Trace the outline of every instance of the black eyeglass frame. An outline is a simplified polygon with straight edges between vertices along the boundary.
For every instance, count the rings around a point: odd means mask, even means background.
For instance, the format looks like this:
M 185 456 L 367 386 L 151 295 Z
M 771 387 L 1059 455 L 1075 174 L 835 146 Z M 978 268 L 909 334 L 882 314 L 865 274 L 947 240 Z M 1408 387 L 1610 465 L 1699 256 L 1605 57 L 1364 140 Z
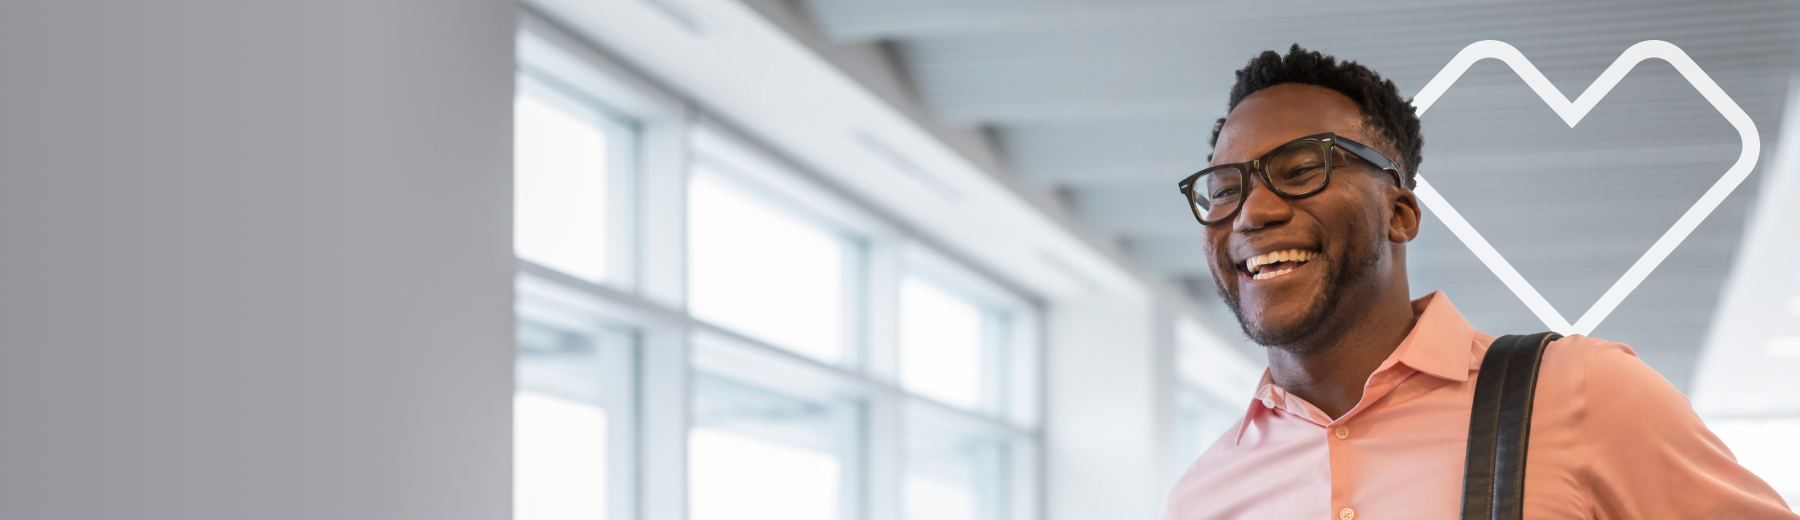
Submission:
M 1209 222 L 1202 216 L 1199 202 L 1195 199 L 1193 185 L 1196 180 L 1210 173 L 1235 167 L 1246 175 L 1261 175 L 1262 184 L 1281 197 L 1291 199 L 1304 198 L 1321 192 L 1330 185 L 1331 175 L 1334 169 L 1332 148 L 1341 148 L 1374 166 L 1391 174 L 1397 186 L 1405 188 L 1399 171 L 1392 160 L 1365 144 L 1328 132 L 1298 138 L 1275 147 L 1261 157 L 1247 162 L 1224 164 L 1212 166 L 1190 175 L 1177 184 L 1195 217 L 1202 225 L 1211 226 L 1232 220 L 1240 213 L 1254 183 L 1246 179 L 1244 191 L 1232 212 L 1219 220 Z M 1320 143 L 1326 164 L 1325 177 L 1318 187 L 1305 192 L 1292 194 L 1284 192 L 1272 182 L 1264 166 L 1275 154 L 1293 144 L 1308 141 L 1314 141 Z

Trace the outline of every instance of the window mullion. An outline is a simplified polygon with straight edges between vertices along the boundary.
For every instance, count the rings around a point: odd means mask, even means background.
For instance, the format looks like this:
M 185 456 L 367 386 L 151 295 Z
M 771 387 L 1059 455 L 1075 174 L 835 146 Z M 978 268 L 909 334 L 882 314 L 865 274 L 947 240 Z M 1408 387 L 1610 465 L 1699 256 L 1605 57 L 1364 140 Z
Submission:
M 690 407 L 693 387 L 691 383 L 692 331 L 684 324 L 646 329 L 641 338 L 639 371 L 640 399 L 637 407 L 641 433 L 638 456 L 640 516 L 628 520 L 688 520 L 688 508 Z M 638 295 L 646 301 L 674 309 L 686 309 L 688 138 L 691 108 L 682 103 L 677 116 L 651 121 L 643 127 L 639 178 L 634 190 L 642 199 L 633 209 L 639 218 L 636 231 Z
M 901 269 L 899 241 L 891 236 L 871 239 L 867 248 L 863 305 L 864 309 L 864 375 L 882 383 L 879 390 L 871 393 L 867 427 L 866 503 L 868 520 L 901 520 L 903 508 L 902 486 L 904 471 L 904 399 L 898 391 L 898 291 Z
M 640 358 L 640 401 L 638 416 L 641 426 L 639 462 L 641 508 L 643 520 L 687 520 L 687 510 L 689 405 L 691 401 L 690 366 L 690 335 L 685 328 L 670 327 L 647 330 L 643 336 Z
M 641 131 L 643 141 L 641 162 L 642 166 L 636 189 L 642 199 L 635 209 L 639 219 L 639 226 L 635 235 L 639 248 L 636 274 L 639 282 L 638 291 L 643 298 L 670 308 L 687 309 L 687 182 L 690 169 L 689 141 L 686 136 L 692 119 L 690 106 L 681 105 L 680 116 L 648 122 Z

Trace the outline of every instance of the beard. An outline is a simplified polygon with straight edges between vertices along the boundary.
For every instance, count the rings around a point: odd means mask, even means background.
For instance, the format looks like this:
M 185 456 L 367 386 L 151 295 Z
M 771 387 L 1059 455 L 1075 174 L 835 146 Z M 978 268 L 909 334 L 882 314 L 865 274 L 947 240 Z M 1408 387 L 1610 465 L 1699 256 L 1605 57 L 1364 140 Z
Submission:
M 1238 296 L 1234 291 L 1228 290 L 1224 282 L 1215 276 L 1215 288 L 1235 316 L 1246 336 L 1260 346 L 1280 348 L 1299 354 L 1311 354 L 1300 342 L 1323 327 L 1330 316 L 1334 315 L 1343 294 L 1371 276 L 1380 263 L 1380 247 L 1370 247 L 1343 262 L 1331 262 L 1323 275 L 1321 289 L 1306 303 L 1298 318 L 1285 325 L 1277 325 L 1247 318 Z

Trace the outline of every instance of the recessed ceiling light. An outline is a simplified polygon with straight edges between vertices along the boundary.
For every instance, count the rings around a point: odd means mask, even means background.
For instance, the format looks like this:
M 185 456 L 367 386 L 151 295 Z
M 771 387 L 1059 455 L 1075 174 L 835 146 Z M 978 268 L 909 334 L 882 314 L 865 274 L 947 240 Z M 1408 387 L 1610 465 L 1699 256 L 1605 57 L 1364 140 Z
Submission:
M 1777 337 L 1769 340 L 1766 346 L 1766 354 L 1772 358 L 1800 358 L 1800 337 Z

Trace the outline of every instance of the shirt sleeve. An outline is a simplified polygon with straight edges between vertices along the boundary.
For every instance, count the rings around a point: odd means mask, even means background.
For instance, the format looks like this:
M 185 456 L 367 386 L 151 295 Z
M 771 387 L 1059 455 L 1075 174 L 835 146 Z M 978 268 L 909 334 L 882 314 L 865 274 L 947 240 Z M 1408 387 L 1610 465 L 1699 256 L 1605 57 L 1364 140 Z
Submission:
M 1593 517 L 1601 519 L 1781 519 L 1800 520 L 1769 485 L 1739 464 L 1723 442 L 1708 430 L 1685 397 L 1670 383 L 1642 361 L 1624 344 L 1589 339 L 1581 342 L 1586 349 L 1583 390 L 1585 413 L 1580 425 L 1589 456 L 1588 479 Z

